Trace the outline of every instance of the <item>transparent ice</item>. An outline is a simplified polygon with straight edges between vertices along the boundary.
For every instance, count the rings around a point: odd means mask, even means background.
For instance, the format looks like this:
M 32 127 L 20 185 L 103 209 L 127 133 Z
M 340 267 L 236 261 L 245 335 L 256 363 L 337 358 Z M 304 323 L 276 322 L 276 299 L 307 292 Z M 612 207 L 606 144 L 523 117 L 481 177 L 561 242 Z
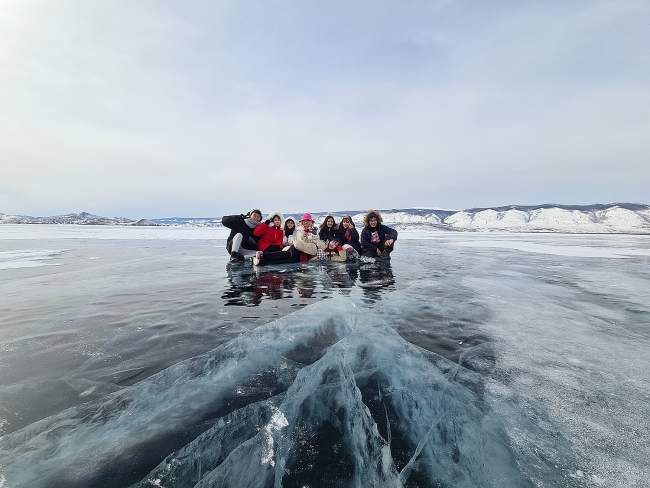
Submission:
M 650 388 L 647 376 L 650 311 L 650 238 L 630 236 L 486 235 L 438 234 L 425 239 L 399 240 L 391 263 L 287 265 L 267 268 L 228 263 L 222 240 L 140 239 L 53 238 L 0 240 L 1 252 L 21 252 L 60 266 L 28 266 L 1 270 L 0 486 L 233 486 L 647 486 L 649 479 Z

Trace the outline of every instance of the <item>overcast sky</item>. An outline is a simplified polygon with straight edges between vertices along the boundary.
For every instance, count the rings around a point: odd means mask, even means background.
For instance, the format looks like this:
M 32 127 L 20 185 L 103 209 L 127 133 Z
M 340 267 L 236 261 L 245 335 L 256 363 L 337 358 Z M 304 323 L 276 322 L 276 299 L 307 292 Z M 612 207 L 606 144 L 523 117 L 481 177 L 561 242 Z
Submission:
M 574 1 L 301 1 L 289 2 L 257 1 L 215 2 L 1 0 L 0 5 L 0 213 L 46 215 L 85 211 L 101 215 L 130 217 L 215 216 L 258 208 L 292 212 L 414 207 L 462 208 L 550 203 L 575 204 L 622 202 L 650 203 L 650 1 Z

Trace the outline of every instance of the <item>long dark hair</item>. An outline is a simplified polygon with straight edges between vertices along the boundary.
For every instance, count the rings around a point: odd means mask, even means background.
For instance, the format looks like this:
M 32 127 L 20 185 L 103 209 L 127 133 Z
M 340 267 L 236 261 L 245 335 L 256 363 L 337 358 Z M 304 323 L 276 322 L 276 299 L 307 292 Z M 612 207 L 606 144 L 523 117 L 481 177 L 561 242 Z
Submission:
M 332 229 L 334 230 L 338 230 L 339 229 L 339 225 L 337 225 L 336 221 L 332 215 L 327 215 L 329 216 L 326 216 L 322 223 L 319 227 L 319 229 L 323 229 L 326 228 L 327 221 L 331 218 L 333 221 L 333 225 Z
M 293 217 L 289 217 L 285 220 L 284 231 L 284 236 L 286 237 L 290 237 L 288 236 L 293 235 L 296 229 L 296 224 L 295 219 L 291 218 Z M 287 223 L 290 219 L 294 224 L 292 229 L 287 228 Z

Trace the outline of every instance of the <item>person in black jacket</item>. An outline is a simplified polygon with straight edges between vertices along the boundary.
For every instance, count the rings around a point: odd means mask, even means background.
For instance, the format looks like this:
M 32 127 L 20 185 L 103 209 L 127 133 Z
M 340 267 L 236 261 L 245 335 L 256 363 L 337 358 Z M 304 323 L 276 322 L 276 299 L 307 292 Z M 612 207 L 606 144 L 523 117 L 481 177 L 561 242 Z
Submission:
M 354 223 L 352 219 L 349 215 L 345 215 L 342 220 L 339 229 L 344 247 L 347 245 L 351 246 L 356 252 L 361 253 L 361 248 L 359 234 L 355 227 Z
M 333 239 L 337 239 L 340 243 L 341 239 L 339 230 L 339 226 L 337 225 L 333 216 L 328 214 L 320 226 L 318 234 L 320 240 L 325 241 L 326 243 Z
M 254 236 L 253 231 L 260 223 L 263 215 L 259 209 L 253 209 L 245 215 L 237 215 L 223 216 L 221 221 L 223 226 L 232 229 L 227 240 L 226 248 L 231 257 L 230 262 L 242 261 L 246 258 L 251 258 L 257 254 L 257 243 L 258 237 Z
M 361 238 L 362 256 L 368 258 L 380 257 L 390 259 L 390 254 L 393 250 L 395 241 L 398 235 L 397 231 L 382 224 L 383 220 L 379 212 L 375 210 L 369 210 L 364 217 L 364 228 L 361 234 Z

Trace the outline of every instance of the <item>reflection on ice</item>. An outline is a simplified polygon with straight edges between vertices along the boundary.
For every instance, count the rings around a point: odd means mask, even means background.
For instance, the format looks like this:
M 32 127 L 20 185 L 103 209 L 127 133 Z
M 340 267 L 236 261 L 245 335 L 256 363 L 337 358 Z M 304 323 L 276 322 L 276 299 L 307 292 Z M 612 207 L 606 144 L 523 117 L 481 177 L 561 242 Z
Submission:
M 650 389 L 647 378 L 650 311 L 646 294 L 650 277 L 647 239 L 573 236 L 461 236 L 457 234 L 404 242 L 391 262 L 357 265 L 312 263 L 254 268 L 246 265 L 226 266 L 227 253 L 215 254 L 213 242 L 162 241 L 89 243 L 69 241 L 48 246 L 71 249 L 55 259 L 63 266 L 6 270 L 0 280 L 0 486 L 409 486 L 645 486 L 650 478 Z M 575 256 L 552 252 L 559 247 L 613 248 L 626 259 L 603 252 Z
M 259 306 L 264 299 L 276 300 L 324 298 L 330 296 L 332 289 L 347 291 L 356 286 L 360 286 L 369 302 L 380 299 L 382 289 L 390 290 L 395 282 L 390 261 L 379 260 L 375 263 L 366 264 L 350 263 L 330 263 L 322 264 L 312 263 L 254 267 L 242 263 L 228 264 L 227 271 L 229 285 L 222 296 L 227 306 Z M 302 299 L 298 305 L 304 306 L 311 302 Z

